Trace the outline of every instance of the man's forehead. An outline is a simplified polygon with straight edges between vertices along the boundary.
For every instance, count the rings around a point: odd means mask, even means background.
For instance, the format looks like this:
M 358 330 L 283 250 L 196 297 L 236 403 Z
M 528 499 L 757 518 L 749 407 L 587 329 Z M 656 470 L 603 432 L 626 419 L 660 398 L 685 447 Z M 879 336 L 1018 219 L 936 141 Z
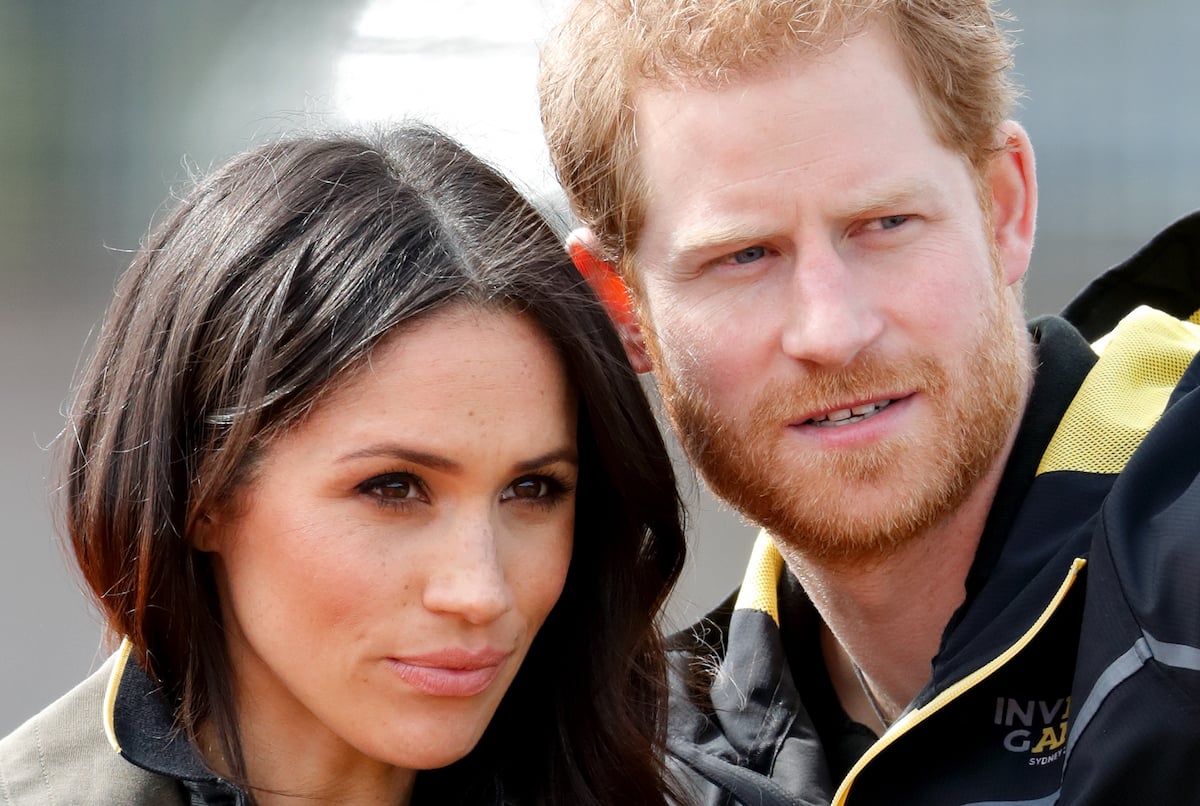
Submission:
M 863 73 L 903 76 L 903 82 L 914 94 L 917 88 L 891 31 L 882 25 L 869 25 L 858 30 L 851 36 L 840 37 L 819 50 L 806 48 L 781 51 L 765 63 L 731 68 L 714 77 L 673 74 L 652 79 L 644 78 L 631 88 L 629 98 L 637 157 L 645 169 L 644 153 L 659 129 L 670 129 L 724 114 L 744 116 L 747 108 L 742 101 L 760 87 L 767 86 L 779 93 L 789 81 L 805 82 L 812 75 L 836 73 L 840 81 L 851 68 Z M 761 125 L 770 126 L 774 112 L 772 96 L 759 95 L 760 109 L 765 112 Z M 802 112 L 807 116 L 817 116 L 824 112 L 811 102 Z M 849 61 L 844 57 L 850 45 L 855 45 L 850 52 L 860 55 Z M 731 118 L 732 123 L 744 122 L 744 118 Z

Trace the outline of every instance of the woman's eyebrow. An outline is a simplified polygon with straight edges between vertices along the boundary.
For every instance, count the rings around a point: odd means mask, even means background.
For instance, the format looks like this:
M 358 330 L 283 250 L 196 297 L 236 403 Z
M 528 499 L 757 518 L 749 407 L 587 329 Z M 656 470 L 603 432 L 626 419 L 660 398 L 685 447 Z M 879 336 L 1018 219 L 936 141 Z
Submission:
M 534 470 L 544 466 L 560 462 L 575 465 L 579 463 L 577 450 L 572 446 L 565 446 L 537 457 L 516 464 L 515 469 L 519 471 Z
M 338 457 L 336 461 L 340 463 L 371 458 L 380 458 L 397 459 L 430 468 L 448 472 L 455 472 L 462 469 L 458 462 L 443 456 L 425 451 L 418 450 L 394 443 L 386 442 L 367 446 Z
M 338 457 L 336 461 L 342 463 L 364 459 L 381 458 L 402 460 L 414 464 L 453 474 L 463 469 L 461 463 L 438 454 L 414 449 L 395 443 L 386 442 L 367 446 Z M 578 465 L 578 453 L 574 446 L 563 446 L 515 464 L 514 469 L 518 471 L 532 470 L 559 462 Z

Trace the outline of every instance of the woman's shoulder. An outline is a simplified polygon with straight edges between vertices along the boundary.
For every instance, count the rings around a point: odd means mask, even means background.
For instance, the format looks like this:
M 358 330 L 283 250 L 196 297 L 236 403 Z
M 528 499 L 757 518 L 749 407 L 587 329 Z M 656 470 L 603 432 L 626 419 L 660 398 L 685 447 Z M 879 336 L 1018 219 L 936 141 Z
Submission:
M 65 806 L 88 803 L 162 804 L 186 804 L 176 781 L 137 768 L 121 756 L 106 735 L 103 705 L 115 660 L 109 658 L 95 673 L 0 741 L 0 806 Z

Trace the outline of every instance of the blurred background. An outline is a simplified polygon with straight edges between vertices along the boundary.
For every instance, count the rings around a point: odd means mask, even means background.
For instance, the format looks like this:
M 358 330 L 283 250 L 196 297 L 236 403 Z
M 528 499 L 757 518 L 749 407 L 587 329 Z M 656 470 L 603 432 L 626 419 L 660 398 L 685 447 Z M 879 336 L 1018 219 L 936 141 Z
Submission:
M 93 670 L 104 656 L 98 620 L 81 594 L 54 532 L 48 450 L 61 426 L 61 408 L 88 338 L 106 308 L 116 278 L 146 230 L 190 176 L 263 139 L 294 129 L 369 126 L 414 115 L 442 126 L 503 168 L 545 207 L 563 209 L 541 142 L 535 92 L 537 46 L 566 0 L 81 0 L 0 0 L 0 514 L 0 736 Z M 1030 131 L 1037 152 L 1041 194 L 1038 245 L 1026 290 L 1031 314 L 1056 312 L 1088 279 L 1129 254 L 1165 224 L 1200 205 L 1199 130 L 1200 6 L 1186 0 L 1153 0 L 1137 5 L 1112 0 L 1014 0 L 1006 5 L 1018 19 L 1017 73 L 1027 92 L 1018 115 Z M 754 533 L 685 477 L 692 512 L 693 560 L 670 613 L 679 625 L 704 612 L 737 583 Z

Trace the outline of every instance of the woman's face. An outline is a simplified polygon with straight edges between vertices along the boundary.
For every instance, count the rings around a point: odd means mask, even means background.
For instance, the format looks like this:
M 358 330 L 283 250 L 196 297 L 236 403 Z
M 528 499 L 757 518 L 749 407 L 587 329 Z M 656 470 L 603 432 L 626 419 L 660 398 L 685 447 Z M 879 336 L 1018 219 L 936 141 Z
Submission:
M 212 515 L 196 543 L 213 554 L 235 682 L 238 712 L 251 780 L 261 753 L 313 768 L 378 762 L 409 769 L 437 768 L 463 757 L 478 741 L 563 587 L 571 554 L 577 475 L 576 402 L 557 354 L 534 322 L 515 314 L 458 307 L 434 315 L 379 346 L 365 367 L 321 402 L 301 424 L 272 442 L 236 506 Z

